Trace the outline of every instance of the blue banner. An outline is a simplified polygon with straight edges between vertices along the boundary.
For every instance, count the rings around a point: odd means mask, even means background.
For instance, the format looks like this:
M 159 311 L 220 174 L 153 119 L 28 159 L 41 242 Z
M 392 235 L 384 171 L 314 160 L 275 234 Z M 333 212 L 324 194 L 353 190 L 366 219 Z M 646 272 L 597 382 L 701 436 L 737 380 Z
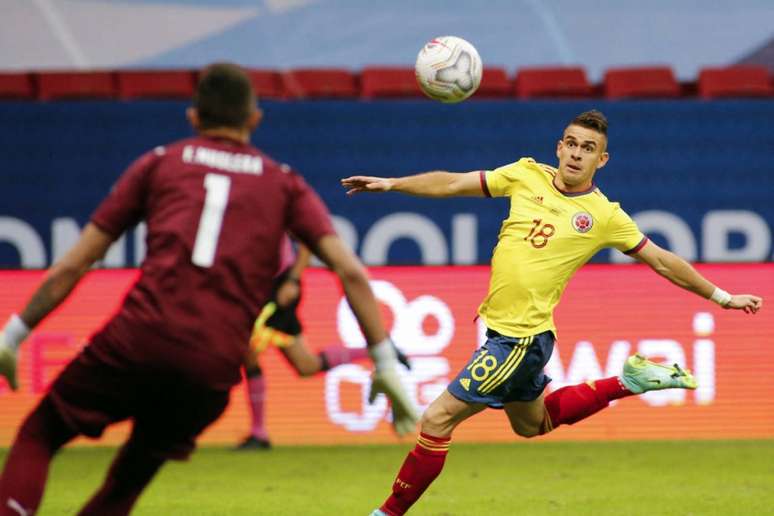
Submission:
M 770 261 L 774 223 L 774 133 L 770 129 L 774 114 L 773 101 L 533 101 L 529 102 L 472 100 L 454 106 L 420 100 L 351 101 L 264 102 L 265 120 L 252 139 L 259 148 L 299 170 L 322 196 L 335 216 L 340 233 L 368 264 L 454 264 L 487 263 L 508 206 L 503 199 L 422 199 L 393 194 L 347 197 L 338 179 L 355 174 L 394 176 L 438 169 L 464 171 L 494 168 L 526 156 L 554 165 L 556 144 L 566 123 L 581 111 L 596 107 L 608 115 L 610 163 L 597 174 L 597 183 L 610 200 L 619 201 L 653 240 L 694 261 Z M 0 152 L 2 156 L 3 204 L 0 210 L 0 267 L 44 268 L 63 254 L 123 169 L 138 155 L 154 147 L 192 134 L 184 118 L 186 101 L 102 101 L 36 103 L 0 102 Z M 105 259 L 106 267 L 134 266 L 144 253 L 141 228 L 120 240 Z M 620 253 L 603 251 L 594 261 L 620 261 Z

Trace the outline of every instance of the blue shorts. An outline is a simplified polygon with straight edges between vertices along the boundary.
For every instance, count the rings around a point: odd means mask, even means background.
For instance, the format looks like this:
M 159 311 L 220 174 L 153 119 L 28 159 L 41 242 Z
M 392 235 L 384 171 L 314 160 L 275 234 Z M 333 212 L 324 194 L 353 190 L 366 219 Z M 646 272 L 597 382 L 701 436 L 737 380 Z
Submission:
M 494 408 L 502 408 L 505 403 L 513 401 L 532 401 L 539 397 L 551 378 L 544 374 L 543 370 L 552 353 L 555 339 L 552 331 L 548 331 L 529 337 L 520 338 L 503 336 L 492 330 L 487 330 L 487 342 L 474 353 L 471 359 L 447 388 L 453 396 L 467 403 L 482 403 Z

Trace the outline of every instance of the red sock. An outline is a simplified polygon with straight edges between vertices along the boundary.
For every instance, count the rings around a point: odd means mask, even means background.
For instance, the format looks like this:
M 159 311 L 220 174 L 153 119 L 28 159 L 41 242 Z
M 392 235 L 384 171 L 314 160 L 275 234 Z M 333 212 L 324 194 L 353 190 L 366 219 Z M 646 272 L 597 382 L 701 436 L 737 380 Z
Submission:
M 547 433 L 562 424 L 573 424 L 590 416 L 608 406 L 610 401 L 632 395 L 634 394 L 625 388 L 617 376 L 585 383 L 561 388 L 546 396 L 545 401 L 546 414 L 541 433 Z
M 368 353 L 366 348 L 350 348 L 339 345 L 332 345 L 327 347 L 320 352 L 320 356 L 322 359 L 322 370 L 325 371 L 342 364 L 349 363 L 355 360 L 367 358 Z
M 48 474 L 49 465 L 54 455 L 64 444 L 75 436 L 75 432 L 69 429 L 47 396 L 27 418 L 21 427 L 7 458 L 0 482 L 0 515 L 18 516 L 23 510 L 28 514 L 35 514 L 43 494 Z
M 388 515 L 393 516 L 403 515 L 419 498 L 436 477 L 441 473 L 452 437 L 434 437 L 421 432 L 416 446 L 407 456 L 393 485 L 391 496 L 387 499 L 380 509 Z
M 264 408 L 266 385 L 265 377 L 261 374 L 252 374 L 248 373 L 246 381 L 247 390 L 247 394 L 251 417 L 251 435 L 258 439 L 268 440 L 268 433 L 265 425 Z

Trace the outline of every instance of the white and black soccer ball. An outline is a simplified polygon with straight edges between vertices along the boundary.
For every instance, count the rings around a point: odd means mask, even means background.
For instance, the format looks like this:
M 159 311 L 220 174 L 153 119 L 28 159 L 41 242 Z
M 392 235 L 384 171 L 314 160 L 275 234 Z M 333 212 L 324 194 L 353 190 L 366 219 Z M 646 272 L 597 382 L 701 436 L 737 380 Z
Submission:
M 442 36 L 430 40 L 419 52 L 415 66 L 416 79 L 423 92 L 430 98 L 447 103 L 453 103 L 462 101 L 472 95 L 480 85 L 482 74 L 482 63 L 476 48 L 469 42 L 461 38 L 453 36 Z

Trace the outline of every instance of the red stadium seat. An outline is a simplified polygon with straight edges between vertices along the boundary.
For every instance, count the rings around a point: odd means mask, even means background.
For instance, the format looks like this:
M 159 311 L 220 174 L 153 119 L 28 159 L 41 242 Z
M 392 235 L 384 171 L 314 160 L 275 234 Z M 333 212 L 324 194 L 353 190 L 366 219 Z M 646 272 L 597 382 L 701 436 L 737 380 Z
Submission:
M 287 97 L 287 93 L 281 72 L 273 70 L 259 69 L 248 69 L 246 71 L 250 79 L 256 94 L 260 100 L 262 98 L 283 98 Z
M 195 76 L 193 71 L 183 70 L 148 70 L 138 71 L 132 70 L 130 71 L 120 71 L 116 72 L 119 97 L 123 99 L 142 98 L 190 98 L 194 90 Z
M 75 71 L 69 72 L 57 71 L 55 72 L 41 72 L 37 73 L 38 81 L 38 98 L 42 100 L 82 98 L 115 98 L 117 91 L 114 73 L 105 71 Z
M 13 99 L 32 99 L 35 97 L 33 83 L 30 73 L 0 73 L 0 98 Z
M 751 97 L 770 96 L 774 95 L 774 90 L 770 84 L 767 67 L 746 65 L 723 68 L 705 68 L 700 71 L 698 86 L 700 96 L 705 99 L 724 97 Z
M 504 68 L 490 67 L 483 68 L 481 83 L 473 98 L 480 97 L 505 97 L 509 95 L 512 87 Z
M 520 98 L 547 97 L 586 97 L 591 95 L 593 91 L 592 87 L 588 80 L 584 69 L 580 67 L 529 67 L 518 69 L 515 80 L 513 91 L 516 96 Z
M 425 97 L 417 83 L 413 67 L 365 67 L 361 73 L 361 94 L 363 98 L 388 97 Z
M 673 73 L 672 69 L 668 66 L 652 66 L 650 67 L 624 68 L 611 68 L 606 71 L 604 77 L 604 88 L 605 96 L 612 99 L 631 98 L 659 98 L 680 97 L 681 89 Z
M 289 71 L 284 74 L 284 81 L 287 91 L 292 97 L 303 98 L 329 98 L 356 97 L 358 93 L 357 76 L 351 70 L 332 68 L 310 68 L 308 69 L 297 69 Z

